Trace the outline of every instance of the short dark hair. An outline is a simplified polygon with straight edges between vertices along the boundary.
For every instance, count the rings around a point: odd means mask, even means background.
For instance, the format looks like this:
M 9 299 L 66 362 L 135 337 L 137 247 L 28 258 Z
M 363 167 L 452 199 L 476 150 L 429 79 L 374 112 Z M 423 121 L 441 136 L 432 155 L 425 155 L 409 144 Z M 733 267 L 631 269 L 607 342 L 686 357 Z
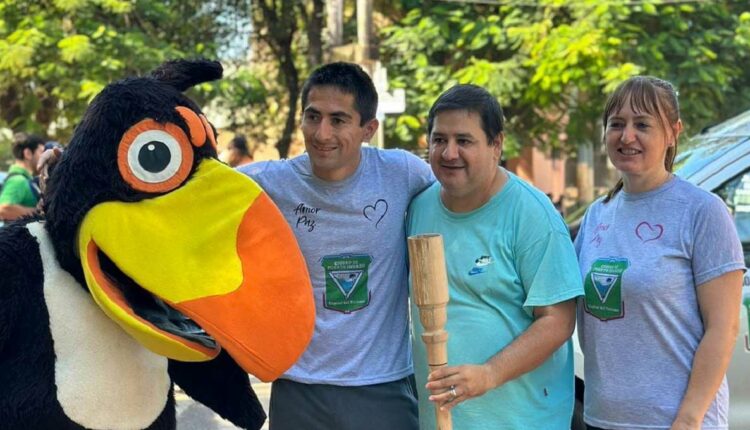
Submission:
M 359 65 L 343 62 L 336 62 L 321 66 L 312 72 L 303 86 L 301 94 L 302 109 L 304 110 L 307 103 L 309 93 L 314 87 L 323 86 L 332 86 L 346 94 L 354 95 L 354 106 L 361 118 L 360 126 L 375 118 L 378 102 L 378 95 L 371 78 Z
M 40 136 L 32 134 L 28 135 L 25 133 L 16 133 L 14 136 L 12 150 L 14 156 L 16 160 L 24 160 L 24 153 L 25 149 L 30 149 L 32 152 L 36 150 L 38 146 L 45 144 L 45 140 Z
M 243 156 L 250 156 L 249 147 L 248 149 L 247 140 L 245 136 L 241 134 L 234 136 L 228 144 L 228 148 L 233 148 L 240 152 Z
M 431 107 L 428 115 L 427 134 L 430 135 L 433 128 L 436 115 L 440 112 L 445 111 L 464 110 L 478 114 L 480 118 L 482 128 L 488 139 L 489 145 L 503 130 L 503 113 L 500 105 L 496 98 L 483 88 L 475 85 L 467 84 L 461 84 L 452 87 L 441 94 Z

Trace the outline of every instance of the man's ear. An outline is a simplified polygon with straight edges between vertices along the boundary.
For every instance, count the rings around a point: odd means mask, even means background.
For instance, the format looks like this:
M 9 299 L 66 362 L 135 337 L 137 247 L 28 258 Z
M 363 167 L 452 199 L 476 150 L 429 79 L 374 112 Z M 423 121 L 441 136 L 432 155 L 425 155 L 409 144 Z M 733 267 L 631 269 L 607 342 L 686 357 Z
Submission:
M 23 151 L 23 156 L 24 160 L 28 161 L 32 159 L 35 151 L 29 148 L 25 148 Z
M 375 117 L 364 124 L 363 128 L 364 134 L 363 138 L 363 142 L 367 142 L 369 143 L 372 138 L 375 134 L 379 126 L 379 122 Z
M 501 158 L 502 154 L 504 139 L 504 134 L 505 133 L 501 132 L 492 140 L 491 144 L 493 147 L 493 154 L 498 162 Z

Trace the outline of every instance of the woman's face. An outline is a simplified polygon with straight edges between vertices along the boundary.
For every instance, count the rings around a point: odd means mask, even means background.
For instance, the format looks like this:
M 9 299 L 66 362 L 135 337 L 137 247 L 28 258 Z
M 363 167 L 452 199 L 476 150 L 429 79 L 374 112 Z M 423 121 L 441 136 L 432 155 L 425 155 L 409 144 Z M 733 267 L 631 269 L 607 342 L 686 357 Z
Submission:
M 664 128 L 661 118 L 645 112 L 634 112 L 628 98 L 619 111 L 613 112 L 608 118 L 605 130 L 605 142 L 609 158 L 615 167 L 627 178 L 662 178 L 666 172 L 665 161 L 666 153 L 668 148 L 675 145 L 681 126 L 679 120 L 669 131 Z

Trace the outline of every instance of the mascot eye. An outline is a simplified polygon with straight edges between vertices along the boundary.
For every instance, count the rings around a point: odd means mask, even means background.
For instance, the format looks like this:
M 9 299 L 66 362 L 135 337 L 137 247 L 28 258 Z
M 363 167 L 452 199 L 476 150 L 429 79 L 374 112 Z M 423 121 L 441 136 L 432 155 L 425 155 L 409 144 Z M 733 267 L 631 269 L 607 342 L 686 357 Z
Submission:
M 122 176 L 128 184 L 139 191 L 152 192 L 166 192 L 179 186 L 187 177 L 192 166 L 193 158 L 192 148 L 186 135 L 179 127 L 171 123 L 160 124 L 150 119 L 146 119 L 133 126 L 126 132 L 121 141 L 118 152 L 118 166 Z
M 159 183 L 168 179 L 177 172 L 181 163 L 182 156 L 179 144 L 174 137 L 161 130 L 150 130 L 138 135 L 128 151 L 128 161 L 132 171 L 138 179 L 148 183 Z

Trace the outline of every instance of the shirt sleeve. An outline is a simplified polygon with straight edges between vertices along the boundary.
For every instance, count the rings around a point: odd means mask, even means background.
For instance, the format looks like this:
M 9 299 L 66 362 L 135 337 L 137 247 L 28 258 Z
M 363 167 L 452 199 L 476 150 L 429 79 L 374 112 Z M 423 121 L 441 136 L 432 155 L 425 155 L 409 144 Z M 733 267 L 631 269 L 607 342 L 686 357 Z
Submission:
M 729 272 L 737 270 L 745 270 L 743 251 L 739 240 L 734 222 L 726 206 L 718 197 L 711 195 L 695 212 L 692 233 L 692 268 L 696 286 L 700 285 Z
M 28 181 L 24 176 L 18 175 L 6 179 L 4 186 L 3 184 L 2 192 L 0 195 L 0 204 L 20 204 L 29 198 L 26 193 L 30 193 Z
M 408 178 L 410 195 L 415 196 L 425 189 L 435 181 L 435 178 L 431 169 L 430 165 L 418 157 L 406 151 L 405 152 L 407 168 L 409 176 Z
M 516 264 L 520 280 L 526 293 L 526 298 L 523 305 L 526 312 L 532 317 L 534 307 L 552 305 L 583 295 L 583 288 L 574 247 L 567 232 L 551 229 L 521 251 L 517 253 Z
M 585 211 L 585 212 L 579 224 L 578 225 L 578 229 L 574 241 L 574 245 L 575 251 L 577 256 L 580 256 L 581 249 L 583 244 L 585 240 L 585 228 L 587 218 L 590 208 Z
M 264 180 L 266 175 L 264 175 L 269 168 L 271 161 L 261 161 L 259 162 L 255 162 L 244 165 L 237 168 L 235 170 L 248 176 L 265 190 L 267 185 Z

